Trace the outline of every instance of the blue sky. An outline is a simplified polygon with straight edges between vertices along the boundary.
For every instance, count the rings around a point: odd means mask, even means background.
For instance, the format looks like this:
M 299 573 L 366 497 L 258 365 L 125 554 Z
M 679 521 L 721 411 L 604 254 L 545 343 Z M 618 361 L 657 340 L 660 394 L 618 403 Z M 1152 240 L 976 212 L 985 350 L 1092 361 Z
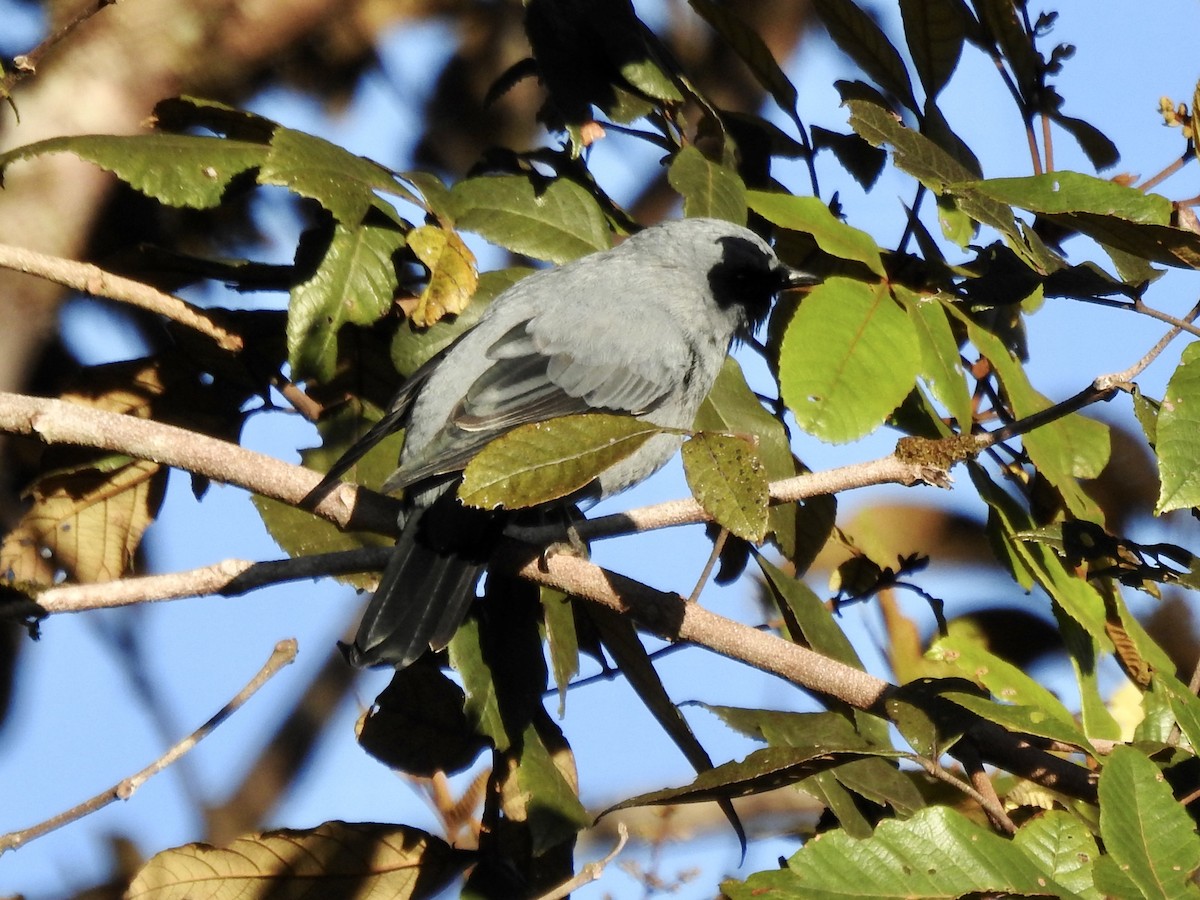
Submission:
M 173 740 L 194 728 L 233 695 L 282 637 L 298 637 L 301 657 L 179 766 L 153 779 L 130 798 L 0 859 L 0 893 L 20 891 L 33 900 L 60 896 L 97 882 L 106 873 L 108 835 L 131 835 L 145 855 L 192 839 L 202 830 L 182 783 L 185 770 L 203 797 L 218 803 L 322 661 L 333 640 L 358 617 L 359 599 L 329 582 L 281 586 L 236 599 L 204 598 L 141 611 L 61 617 L 45 623 L 43 641 L 28 645 L 11 717 L 0 735 L 0 832 L 35 823 L 113 784 L 152 760 L 166 746 L 99 637 L 102 628 L 136 615 Z M 1182 145 L 1156 113 L 1160 95 L 1187 101 L 1200 74 L 1194 55 L 1176 50 L 1179 35 L 1195 33 L 1198 10 L 1186 0 L 1163 0 L 1145 14 L 1114 0 L 1061 2 L 1055 38 L 1079 47 L 1057 82 L 1070 114 L 1088 119 L 1114 139 L 1125 156 L 1117 170 L 1148 176 L 1174 159 Z M 449 50 L 444 29 L 429 25 L 394 33 L 383 54 L 383 70 L 366 78 L 349 107 L 333 119 L 288 93 L 257 97 L 254 109 L 402 169 L 416 134 L 427 74 Z M 563 726 L 576 752 L 585 803 L 597 809 L 632 792 L 690 780 L 689 769 L 623 683 L 589 686 L 571 694 Z M 294 793 L 272 818 L 272 825 L 304 828 L 328 819 L 395 821 L 436 829 L 434 820 L 411 789 L 356 747 L 352 728 L 360 707 L 345 703 Z M 1127 314 L 1053 300 L 1030 324 L 1034 384 L 1054 399 L 1068 396 L 1100 373 L 1126 368 L 1156 341 L 1163 327 Z M 173 477 L 162 519 L 149 536 L 155 566 L 163 572 L 210 564 L 228 557 L 266 559 L 280 555 L 241 490 L 214 485 L 203 504 L 193 501 L 186 478 Z M 1030 174 L 1029 160 L 1017 113 L 987 60 L 968 51 L 958 78 L 943 97 L 943 110 L 979 154 L 989 176 Z M 661 663 L 662 676 L 675 699 L 788 709 L 816 708 L 794 688 L 698 650 L 684 650 Z M 665 589 L 688 590 L 708 551 L 698 528 L 606 542 L 595 549 L 596 561 Z M 822 36 L 814 35 L 788 63 L 807 122 L 846 131 L 833 81 L 854 75 L 853 65 Z M 677 897 L 711 896 L 717 876 L 754 872 L 797 848 L 791 840 L 758 843 L 741 870 L 735 841 L 723 833 L 669 851 L 662 874 L 698 866 L 702 875 Z M 822 185 L 838 185 L 849 222 L 893 246 L 904 227 L 899 201 L 912 197 L 908 179 L 896 177 L 865 196 L 826 159 L 822 162 Z M 293 417 L 253 417 L 244 434 L 247 445 L 288 459 L 314 440 L 310 429 Z M 595 150 L 594 167 L 618 199 L 629 195 L 656 154 L 635 155 L 614 141 Z M 93 309 L 81 305 L 65 322 L 71 341 L 97 362 L 108 352 L 135 354 Z M 884 434 L 847 447 L 827 447 L 800 435 L 796 449 L 815 468 L 843 464 L 888 453 L 895 436 Z M 739 757 L 753 748 L 700 710 L 686 713 L 715 760 Z M 1191 273 L 1173 273 L 1152 288 L 1147 301 L 1179 315 L 1195 301 L 1200 283 Z M 604 510 L 624 509 L 686 493 L 677 465 L 648 484 L 605 503 Z M 730 589 L 708 588 L 702 602 L 722 613 L 753 621 L 748 582 Z M 845 614 L 865 657 L 881 672 L 874 647 L 880 626 L 868 605 Z M 936 583 L 952 614 L 971 603 L 976 586 L 964 573 L 944 571 Z M 578 897 L 640 897 L 641 887 L 615 867 Z M 1158 188 L 1172 199 L 1200 194 L 1195 164 Z M 1141 379 L 1147 393 L 1159 395 L 1178 355 L 1178 347 Z M 1058 167 L 1088 169 L 1069 137 L 1057 133 Z M 355 697 L 365 707 L 388 681 L 385 672 L 364 674 Z M 289 222 L 278 216 L 279 240 L 268 252 L 291 258 Z M 870 493 L 869 499 L 922 501 L 930 498 L 898 489 Z M 808 183 L 798 169 L 778 172 L 789 188 L 805 193 Z M 898 15 L 877 3 L 888 32 L 899 36 Z M 1103 259 L 1077 240 L 1069 249 L 1083 258 Z M 950 502 L 971 509 L 971 495 L 959 487 Z M 1128 403 L 1119 399 L 1105 415 L 1123 415 Z M 0 2 L 5 23 L 24 20 Z M 485 266 L 499 258 L 479 247 Z M 627 856 L 646 864 L 645 855 L 631 849 Z M 657 4 L 638 4 L 652 17 Z

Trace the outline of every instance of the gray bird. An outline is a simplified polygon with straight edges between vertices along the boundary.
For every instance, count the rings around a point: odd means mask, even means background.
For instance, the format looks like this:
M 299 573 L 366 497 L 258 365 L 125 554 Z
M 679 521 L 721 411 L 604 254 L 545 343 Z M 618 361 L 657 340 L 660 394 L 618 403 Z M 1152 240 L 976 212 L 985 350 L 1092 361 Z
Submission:
M 692 218 L 647 228 L 615 247 L 527 277 L 497 296 L 475 325 L 406 380 L 383 418 L 337 462 L 313 495 L 318 495 L 386 434 L 407 429 L 398 469 L 382 484 L 384 492 L 405 491 L 398 542 L 346 656 L 354 666 L 409 665 L 428 648 L 444 648 L 463 620 L 479 579 L 503 531 L 508 513 L 464 507 L 455 494 L 463 468 L 488 442 L 522 424 L 593 411 L 615 412 L 674 429 L 690 429 L 735 337 L 746 337 L 766 317 L 775 294 L 786 288 L 816 283 L 817 278 L 784 265 L 765 241 L 746 228 L 714 219 Z M 589 497 L 607 497 L 645 479 L 667 462 L 683 440 L 678 434 L 654 435 L 633 454 L 604 471 L 590 487 Z

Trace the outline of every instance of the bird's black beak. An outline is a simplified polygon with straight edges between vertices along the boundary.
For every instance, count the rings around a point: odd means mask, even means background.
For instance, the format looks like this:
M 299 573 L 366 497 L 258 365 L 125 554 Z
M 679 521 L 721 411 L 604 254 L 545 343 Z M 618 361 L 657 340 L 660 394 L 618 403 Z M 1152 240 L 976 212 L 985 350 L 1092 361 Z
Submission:
M 808 272 L 785 265 L 781 265 L 778 271 L 781 284 L 780 290 L 785 290 L 802 287 L 807 287 L 819 284 L 824 280 L 821 276 L 815 275 Z

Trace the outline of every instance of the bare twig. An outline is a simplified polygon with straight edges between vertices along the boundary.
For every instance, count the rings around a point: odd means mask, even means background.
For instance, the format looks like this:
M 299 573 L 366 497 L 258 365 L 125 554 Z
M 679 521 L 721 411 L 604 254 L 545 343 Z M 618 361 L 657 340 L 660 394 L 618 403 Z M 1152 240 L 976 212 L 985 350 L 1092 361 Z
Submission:
M 1016 828 L 1004 810 L 989 780 L 988 784 L 989 791 L 980 790 L 981 785 L 974 786 L 955 776 L 934 760 L 915 754 L 906 754 L 905 758 L 917 764 L 932 777 L 953 787 L 972 799 L 983 808 L 994 822 L 1000 823 L 1002 828 L 1010 834 L 1015 833 Z
M 120 302 L 161 315 L 209 337 L 223 349 L 236 353 L 243 349 L 243 338 L 221 326 L 202 310 L 178 298 L 138 281 L 107 272 L 94 265 L 47 255 L 21 247 L 0 244 L 0 267 L 36 276 L 87 294 Z
M 1195 155 L 1190 143 L 1178 159 L 1150 178 L 1135 187 L 1139 190 L 1145 192 L 1149 191 L 1178 171 L 1185 165 L 1192 160 Z
M 35 839 L 100 809 L 117 800 L 127 800 L 146 781 L 163 770 L 188 752 L 236 711 L 271 678 L 296 658 L 297 646 L 295 639 L 288 639 L 278 643 L 262 669 L 220 710 L 199 728 L 172 747 L 161 757 L 148 766 L 109 789 L 70 809 L 34 826 L 0 836 L 0 853 L 19 847 Z
M 63 584 L 45 589 L 37 597 L 37 604 L 48 614 L 71 613 L 207 595 L 237 596 L 262 587 L 283 582 L 334 575 L 379 571 L 393 552 L 392 547 L 378 547 L 303 556 L 282 560 L 258 562 L 236 559 L 226 559 L 213 565 L 174 573 L 127 578 L 115 581 L 87 584 Z
M 610 852 L 603 858 L 584 865 L 575 876 L 552 889 L 548 892 L 539 896 L 536 900 L 559 900 L 570 895 L 570 893 L 600 878 L 604 870 L 623 849 L 628 839 L 628 829 L 624 823 L 618 823 L 618 839 L 616 844 Z
M 13 71 L 6 74 L 0 84 L 0 96 L 7 96 L 17 82 L 36 73 L 38 66 L 45 55 L 87 20 L 108 6 L 115 4 L 116 0 L 96 0 L 92 4 L 81 9 L 79 13 L 29 52 L 13 58 Z

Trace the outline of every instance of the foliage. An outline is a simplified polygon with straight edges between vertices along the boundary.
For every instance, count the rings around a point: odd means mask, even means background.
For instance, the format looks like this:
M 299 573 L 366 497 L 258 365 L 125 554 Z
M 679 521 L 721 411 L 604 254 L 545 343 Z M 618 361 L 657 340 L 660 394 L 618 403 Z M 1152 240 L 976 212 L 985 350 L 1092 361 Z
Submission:
M 780 868 L 724 883 L 729 897 L 1045 895 L 1068 897 L 1195 895 L 1200 845 L 1194 826 L 1200 701 L 1176 678 L 1175 663 L 1130 612 L 1123 592 L 1195 589 L 1195 557 L 1180 545 L 1141 543 L 1123 532 L 1129 511 L 1106 505 L 1102 490 L 1114 443 L 1110 428 L 1080 410 L 1124 392 L 1131 395 L 1161 479 L 1156 514 L 1200 507 L 1200 359 L 1189 345 L 1161 399 L 1136 390 L 1137 368 L 1055 404 L 1027 374 L 1024 323 L 1047 297 L 1140 311 L 1161 266 L 1200 269 L 1200 236 L 1168 197 L 1085 172 L 1043 171 L 1051 148 L 1033 137 L 1044 118 L 1072 137 L 1098 169 L 1115 164 L 1118 151 L 1096 127 L 1067 115 L 1053 82 L 1071 49 L 1048 44 L 1052 13 L 1035 20 L 1014 0 L 901 0 L 904 54 L 854 0 L 820 0 L 812 5 L 835 43 L 861 67 L 862 80 L 840 83 L 850 132 L 806 128 L 794 86 L 732 4 L 692 0 L 692 7 L 740 57 L 797 133 L 794 141 L 759 116 L 718 110 L 625 4 L 610 18 L 591 4 L 527 4 L 534 69 L 548 95 L 542 116 L 562 138 L 531 152 L 498 154 L 452 186 L 428 173 L 395 173 L 322 140 L 214 102 L 184 97 L 160 102 L 150 134 L 53 138 L 2 155 L 0 172 L 42 154 L 69 153 L 96 164 L 157 203 L 201 211 L 230 206 L 261 185 L 288 189 L 309 219 L 288 278 L 288 315 L 259 321 L 272 338 L 241 354 L 195 342 L 187 362 L 165 355 L 87 373 L 64 400 L 235 438 L 251 396 L 267 398 L 283 367 L 327 413 L 317 419 L 324 445 L 304 462 L 322 470 L 378 417 L 388 392 L 478 315 L 479 306 L 522 273 L 478 274 L 464 231 L 537 262 L 559 263 L 608 246 L 636 225 L 587 168 L 586 146 L 619 126 L 664 151 L 664 178 L 688 215 L 720 216 L 772 234 L 785 260 L 826 276 L 800 303 L 779 302 L 764 338 L 774 395 L 760 399 L 731 360 L 683 449 L 687 481 L 733 578 L 753 556 L 775 618 L 771 639 L 785 656 L 803 647 L 817 668 L 788 676 L 826 701 L 816 714 L 713 707 L 725 723 L 765 745 L 742 760 L 712 761 L 664 690 L 627 616 L 496 571 L 485 589 L 499 616 L 476 612 L 442 655 L 399 673 L 363 723 L 362 745 L 387 765 L 420 775 L 466 770 L 481 752 L 492 758 L 477 853 L 466 854 L 412 827 L 327 824 L 305 831 L 245 836 L 230 851 L 192 845 L 160 854 L 135 878 L 130 897 L 179 896 L 201 865 L 212 896 L 298 894 L 306 877 L 329 882 L 327 896 L 423 896 L 469 866 L 468 889 L 487 895 L 536 895 L 572 877 L 574 840 L 593 820 L 579 801 L 573 754 L 541 700 L 551 678 L 564 697 L 586 654 L 608 653 L 697 771 L 695 782 L 631 797 L 619 807 L 715 801 L 742 836 L 731 798 L 796 785 L 821 802 L 820 832 Z M 793 425 L 823 442 L 846 443 L 886 427 L 906 439 L 896 457 L 935 470 L 964 466 L 999 566 L 1051 612 L 1078 683 L 1075 712 L 997 649 L 1003 635 L 948 622 L 926 655 L 895 640 L 891 662 L 899 681 L 867 700 L 842 685 L 866 670 L 830 607 L 801 580 L 818 554 L 839 555 L 837 600 L 888 603 L 896 587 L 919 587 L 923 557 L 894 536 L 875 547 L 835 524 L 829 491 L 781 500 L 770 491 L 807 470 L 788 447 Z M 123 577 L 161 498 L 161 466 L 125 454 L 47 452 L 25 515 L 0 548 L 7 585 L 35 602 L 54 587 L 56 568 L 85 583 Z M 469 465 L 459 496 L 477 507 L 527 507 L 573 492 L 657 430 L 616 416 L 577 416 L 521 427 L 494 442 Z M 1031 137 L 1033 175 L 989 179 L 937 103 L 966 52 L 993 58 Z M 908 228 L 895 246 L 881 246 L 863 224 L 844 220 L 833 189 L 818 190 L 814 157 L 827 153 L 867 189 L 886 164 L 912 179 Z M 298 556 L 366 544 L 269 497 L 256 505 L 280 545 Z M 1101 662 L 1114 661 L 1137 689 L 1144 724 L 1123 732 L 1096 676 Z M 790 195 L 760 160 L 806 164 L 815 196 Z M 264 268 L 248 261 L 222 275 L 247 291 L 259 287 Z M 396 451 L 393 445 L 358 471 L 375 485 Z M 1078 261 L 1065 243 L 1082 235 L 1100 258 Z M 663 635 L 683 625 L 648 620 L 635 604 L 633 620 Z M 563 39 L 583 40 L 578 56 L 562 55 Z M 234 332 L 250 319 L 228 314 Z

